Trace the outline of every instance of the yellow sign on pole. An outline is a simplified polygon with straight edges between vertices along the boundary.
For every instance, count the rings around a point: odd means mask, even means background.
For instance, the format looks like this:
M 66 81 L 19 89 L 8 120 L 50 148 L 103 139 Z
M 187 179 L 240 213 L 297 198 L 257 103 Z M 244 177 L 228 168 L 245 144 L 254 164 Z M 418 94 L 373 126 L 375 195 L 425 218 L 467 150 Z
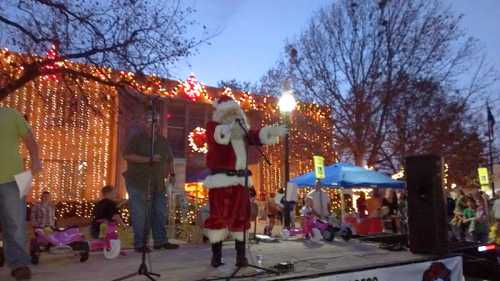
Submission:
M 479 180 L 481 186 L 485 185 L 489 185 L 489 182 L 488 169 L 483 167 L 482 168 L 478 168 L 478 172 Z
M 314 165 L 315 171 L 315 177 L 318 179 L 323 179 L 325 178 L 324 161 L 324 157 L 322 156 L 313 156 Z

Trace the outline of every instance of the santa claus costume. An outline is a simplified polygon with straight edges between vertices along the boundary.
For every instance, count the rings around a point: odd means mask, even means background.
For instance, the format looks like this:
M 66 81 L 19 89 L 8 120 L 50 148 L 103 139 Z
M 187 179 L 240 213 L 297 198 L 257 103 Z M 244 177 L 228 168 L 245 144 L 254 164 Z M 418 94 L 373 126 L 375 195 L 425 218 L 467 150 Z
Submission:
M 212 266 L 217 267 L 222 265 L 221 254 L 223 240 L 230 234 L 235 240 L 237 256 L 235 265 L 240 267 L 248 264 L 245 254 L 244 233 L 250 226 L 250 204 L 248 191 L 245 187 L 245 177 L 248 176 L 248 187 L 252 187 L 251 174 L 247 167 L 247 156 L 246 145 L 255 145 L 274 144 L 279 141 L 279 137 L 286 134 L 286 128 L 282 126 L 267 126 L 257 130 L 250 130 L 245 114 L 239 105 L 230 96 L 222 95 L 213 105 L 215 109 L 212 120 L 208 122 L 206 130 L 208 149 L 206 160 L 207 166 L 210 170 L 210 175 L 204 180 L 204 186 L 209 189 L 209 216 L 205 223 L 205 234 L 209 239 L 212 246 Z M 241 128 L 240 124 L 246 128 Z

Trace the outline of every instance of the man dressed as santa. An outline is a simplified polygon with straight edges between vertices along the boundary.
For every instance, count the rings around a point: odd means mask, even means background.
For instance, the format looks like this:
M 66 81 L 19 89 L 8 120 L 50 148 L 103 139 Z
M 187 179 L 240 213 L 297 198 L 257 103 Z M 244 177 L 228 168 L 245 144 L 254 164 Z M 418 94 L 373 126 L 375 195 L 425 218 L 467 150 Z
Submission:
M 280 136 L 287 134 L 287 129 L 283 126 L 266 126 L 258 130 L 250 130 L 246 116 L 237 102 L 227 95 L 222 95 L 213 105 L 215 109 L 212 120 L 208 122 L 206 130 L 208 149 L 206 161 L 211 173 L 204 181 L 204 186 L 209 189 L 209 216 L 205 223 L 205 234 L 209 239 L 212 246 L 212 255 L 211 266 L 216 267 L 222 265 L 221 253 L 223 240 L 230 234 L 234 238 L 237 255 L 236 266 L 240 267 L 247 266 L 248 262 L 245 254 L 244 231 L 250 227 L 250 204 L 248 191 L 245 187 L 245 178 L 248 174 L 248 188 L 253 185 L 250 178 L 251 172 L 246 170 L 247 156 L 246 145 L 261 145 L 278 143 Z

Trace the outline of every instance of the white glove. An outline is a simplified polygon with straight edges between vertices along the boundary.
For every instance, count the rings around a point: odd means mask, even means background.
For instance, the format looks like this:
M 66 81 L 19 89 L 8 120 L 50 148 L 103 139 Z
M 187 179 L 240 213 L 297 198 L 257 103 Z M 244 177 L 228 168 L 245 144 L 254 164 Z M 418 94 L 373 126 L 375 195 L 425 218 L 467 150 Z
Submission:
M 279 137 L 286 135 L 288 131 L 287 127 L 283 125 L 272 125 L 270 126 L 266 126 L 260 130 L 259 135 L 260 140 L 262 144 L 275 144 L 279 142 Z
M 216 142 L 216 143 L 220 144 L 225 145 L 229 144 L 230 140 L 231 130 L 232 129 L 230 125 L 225 125 L 224 124 L 216 126 L 214 134 L 214 138 Z
M 281 137 L 286 135 L 287 133 L 288 135 L 288 128 L 284 125 L 274 125 L 270 127 L 269 132 L 270 136 L 275 137 Z

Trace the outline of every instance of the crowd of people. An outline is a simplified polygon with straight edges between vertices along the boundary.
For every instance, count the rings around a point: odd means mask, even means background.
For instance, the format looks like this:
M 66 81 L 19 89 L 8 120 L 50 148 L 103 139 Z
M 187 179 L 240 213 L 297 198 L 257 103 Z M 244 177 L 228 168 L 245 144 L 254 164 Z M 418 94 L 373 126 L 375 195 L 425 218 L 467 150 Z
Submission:
M 349 216 L 355 216 L 357 220 L 361 220 L 371 218 L 379 218 L 383 223 L 383 231 L 397 233 L 407 233 L 407 196 L 405 191 L 397 191 L 393 189 L 387 189 L 383 197 L 383 190 L 373 189 L 369 195 L 364 192 L 356 192 L 357 197 L 353 203 L 356 206 L 348 206 L 346 198 L 346 210 L 353 209 L 355 212 L 345 212 Z M 262 210 L 267 220 L 267 224 L 264 230 L 264 234 L 272 236 L 276 223 L 282 224 L 284 228 L 293 228 L 300 225 L 295 225 L 295 216 L 299 215 L 302 221 L 309 215 L 324 219 L 334 215 L 332 211 L 332 202 L 329 193 L 324 189 L 318 186 L 304 196 L 299 205 L 294 203 L 290 213 L 290 223 L 285 222 L 286 212 L 283 190 L 278 190 L 276 194 L 271 194 L 266 200 Z M 350 197 L 350 194 L 345 194 L 344 197 Z
M 465 241 L 481 243 L 485 243 L 496 237 L 500 238 L 500 199 L 491 200 L 485 192 L 478 190 L 466 194 L 462 188 L 447 192 L 447 210 L 449 237 L 450 241 Z M 358 221 L 368 218 L 379 218 L 383 223 L 383 232 L 408 233 L 408 208 L 406 191 L 397 191 L 393 189 L 386 190 L 383 197 L 381 190 L 373 189 L 369 195 L 363 192 L 356 193 L 357 197 L 353 204 L 355 204 L 354 212 L 346 215 L 355 216 Z M 292 215 L 296 211 L 303 222 L 310 213 L 319 218 L 324 218 L 331 215 L 331 201 L 329 195 L 325 190 L 318 187 L 306 195 L 299 209 L 293 210 Z M 282 194 L 278 193 L 269 197 L 265 203 L 264 212 L 267 217 L 267 224 L 263 234 L 272 235 L 275 224 L 283 221 L 284 213 Z M 289 226 L 295 228 L 295 222 Z M 283 222 L 284 228 L 288 226 Z
M 447 197 L 447 209 L 449 232 L 449 238 L 453 241 L 466 241 L 482 243 L 488 242 L 489 238 L 490 227 L 500 219 L 500 200 L 490 203 L 490 199 L 487 194 L 480 190 L 467 194 L 461 188 L 453 192 L 448 192 Z

